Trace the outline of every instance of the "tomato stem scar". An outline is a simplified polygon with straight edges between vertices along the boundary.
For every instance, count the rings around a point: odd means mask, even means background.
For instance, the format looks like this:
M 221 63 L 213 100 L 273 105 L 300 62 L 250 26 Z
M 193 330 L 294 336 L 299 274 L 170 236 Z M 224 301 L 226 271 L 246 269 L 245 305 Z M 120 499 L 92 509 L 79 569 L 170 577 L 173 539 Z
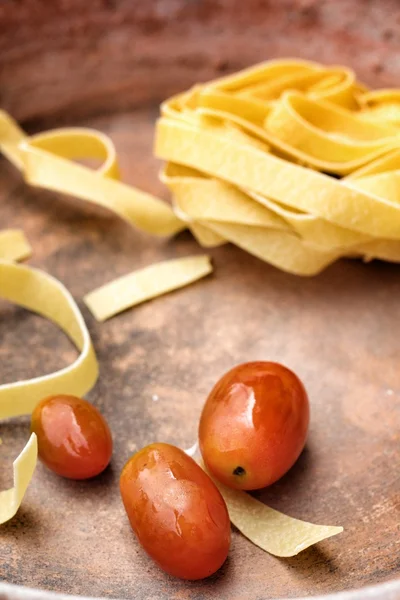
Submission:
M 241 466 L 237 466 L 233 471 L 233 475 L 238 476 L 244 476 L 246 474 L 246 470 L 242 467 Z

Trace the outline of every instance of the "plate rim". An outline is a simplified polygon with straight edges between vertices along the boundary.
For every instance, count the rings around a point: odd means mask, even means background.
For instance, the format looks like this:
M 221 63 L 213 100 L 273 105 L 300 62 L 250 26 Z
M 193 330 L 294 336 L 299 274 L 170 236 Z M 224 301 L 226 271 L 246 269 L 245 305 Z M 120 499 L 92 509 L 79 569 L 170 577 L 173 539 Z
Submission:
M 379 584 L 348 590 L 315 596 L 312 596 L 312 600 L 400 600 L 400 579 L 394 579 Z M 99 597 L 81 596 L 73 595 L 34 588 L 2 582 L 0 582 L 0 600 L 111 600 L 106 597 Z M 302 597 L 295 598 L 295 600 L 310 600 L 310 596 Z M 270 599 L 273 600 L 293 600 L 293 598 L 282 598 Z M 114 599 L 117 600 L 127 600 L 125 599 Z

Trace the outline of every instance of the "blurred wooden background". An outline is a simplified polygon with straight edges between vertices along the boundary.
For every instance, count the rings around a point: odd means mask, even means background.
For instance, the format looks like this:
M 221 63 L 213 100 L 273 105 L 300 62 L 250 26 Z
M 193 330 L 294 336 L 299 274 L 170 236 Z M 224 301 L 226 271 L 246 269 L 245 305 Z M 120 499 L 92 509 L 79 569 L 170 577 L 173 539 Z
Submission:
M 375 87 L 393 85 L 400 80 L 400 0 L 89 0 L 0 0 L 0 105 L 21 121 L 43 120 L 53 122 L 78 118 L 130 109 L 144 104 L 155 103 L 197 81 L 206 80 L 252 63 L 276 56 L 299 56 L 329 63 L 343 63 L 355 68 L 360 78 Z

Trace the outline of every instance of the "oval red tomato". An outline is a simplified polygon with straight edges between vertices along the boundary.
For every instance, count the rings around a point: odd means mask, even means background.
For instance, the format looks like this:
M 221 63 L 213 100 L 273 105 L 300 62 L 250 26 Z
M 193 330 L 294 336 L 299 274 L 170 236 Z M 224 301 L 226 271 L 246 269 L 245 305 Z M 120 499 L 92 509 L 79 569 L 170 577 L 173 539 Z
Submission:
M 195 461 L 178 448 L 165 443 L 156 443 L 146 447 L 132 457 L 124 467 L 120 480 L 120 489 L 123 502 L 132 527 L 144 549 L 163 570 L 170 574 L 183 579 L 195 580 L 207 577 L 219 569 L 227 557 L 230 543 L 230 523 L 226 505 L 220 493 L 210 478 Z
M 282 365 L 276 363 L 260 361 L 242 364 L 234 368 L 223 376 L 214 387 L 205 404 L 201 417 L 199 429 L 199 437 L 200 449 L 205 463 L 212 474 L 224 484 L 233 488 L 247 490 L 258 489 L 272 484 L 284 475 L 296 461 L 305 445 L 309 422 L 309 402 L 304 386 L 294 373 Z
M 31 431 L 37 434 L 39 457 L 46 466 L 61 476 L 73 479 L 86 479 L 97 475 L 103 471 L 109 463 L 112 455 L 112 439 L 110 430 L 104 418 L 94 406 L 85 400 L 74 396 L 64 395 L 59 395 L 46 398 L 39 403 L 33 412 L 31 422 Z

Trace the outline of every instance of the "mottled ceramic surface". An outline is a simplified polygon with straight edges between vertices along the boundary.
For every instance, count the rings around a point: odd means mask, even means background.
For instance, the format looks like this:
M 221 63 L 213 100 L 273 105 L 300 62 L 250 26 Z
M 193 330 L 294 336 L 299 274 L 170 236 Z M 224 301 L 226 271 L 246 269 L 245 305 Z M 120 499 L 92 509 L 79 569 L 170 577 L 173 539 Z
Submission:
M 103 324 L 96 324 L 81 300 L 85 293 L 119 275 L 159 260 L 203 252 L 187 233 L 165 242 L 134 231 L 109 213 L 69 198 L 27 188 L 10 165 L 0 160 L 0 227 L 23 227 L 35 250 L 31 263 L 50 272 L 65 283 L 79 303 L 93 337 L 101 368 L 101 378 L 89 398 L 104 412 L 115 434 L 115 451 L 111 468 L 94 481 L 78 483 L 59 479 L 40 465 L 21 509 L 14 519 L 0 528 L 0 579 L 6 583 L 84 596 L 165 600 L 258 600 L 338 593 L 374 584 L 381 586 L 336 597 L 351 600 L 400 598 L 400 581 L 384 584 L 400 576 L 399 538 L 400 492 L 398 479 L 400 416 L 399 346 L 396 325 L 399 321 L 399 266 L 342 260 L 312 280 L 286 275 L 229 245 L 212 251 L 215 275 L 184 289 L 131 310 Z M 79 0 L 49 3 L 27 0 L 18 4 L 9 2 L 0 7 L 0 89 L 3 107 L 36 127 L 48 122 L 95 126 L 111 135 L 119 151 L 124 180 L 166 198 L 166 192 L 156 178 L 159 165 L 151 156 L 155 107 L 126 112 L 127 107 L 153 103 L 190 83 L 272 56 L 295 55 L 352 65 L 369 84 L 390 85 L 399 80 L 397 1 L 250 2 L 169 0 L 148 3 L 96 0 L 89 5 Z M 118 493 L 118 475 L 129 454 L 151 441 L 164 441 L 190 448 L 196 439 L 197 421 L 206 395 L 220 374 L 238 362 L 266 358 L 284 362 L 303 378 L 311 399 L 312 415 L 309 443 L 299 461 L 286 477 L 257 496 L 274 507 L 300 518 L 345 526 L 345 533 L 285 561 L 262 552 L 234 530 L 230 557 L 223 569 L 208 581 L 187 584 L 163 575 L 141 551 L 131 532 Z M 4 382 L 50 372 L 71 362 L 77 353 L 54 326 L 19 308 L 0 303 L 0 380 Z M 3 490 L 12 483 L 12 461 L 28 438 L 28 418 L 0 424 L 0 485 Z M 0 583 L 0 600 L 51 598 L 47 594 Z

